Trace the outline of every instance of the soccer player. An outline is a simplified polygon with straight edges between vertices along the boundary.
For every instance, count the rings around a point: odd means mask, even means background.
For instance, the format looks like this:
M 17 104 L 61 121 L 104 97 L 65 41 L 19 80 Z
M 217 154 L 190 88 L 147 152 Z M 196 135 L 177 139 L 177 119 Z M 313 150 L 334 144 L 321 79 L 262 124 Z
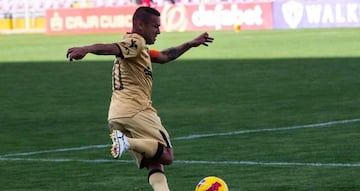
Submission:
M 162 64 L 174 60 L 190 49 L 202 45 L 208 46 L 208 43 L 212 43 L 214 39 L 205 32 L 194 39 L 177 46 L 160 51 L 148 49 L 147 45 L 154 44 L 157 35 L 160 34 L 160 14 L 156 9 L 149 7 L 138 7 L 133 16 L 133 25 L 131 33 L 127 33 L 120 42 L 107 44 L 96 44 L 87 46 L 68 48 L 67 57 L 70 61 L 82 59 L 89 53 L 97 55 L 115 55 L 115 59 L 112 72 L 112 96 L 108 116 L 108 121 L 111 133 L 110 137 L 112 141 L 111 153 L 114 158 L 119 158 L 124 152 L 128 151 L 134 158 L 139 168 L 146 168 L 148 171 L 148 181 L 154 191 L 168 191 L 169 189 L 164 171 L 164 165 L 168 165 L 172 163 L 173 159 L 173 151 L 168 132 L 163 126 L 156 112 L 151 103 L 152 77 L 152 62 Z

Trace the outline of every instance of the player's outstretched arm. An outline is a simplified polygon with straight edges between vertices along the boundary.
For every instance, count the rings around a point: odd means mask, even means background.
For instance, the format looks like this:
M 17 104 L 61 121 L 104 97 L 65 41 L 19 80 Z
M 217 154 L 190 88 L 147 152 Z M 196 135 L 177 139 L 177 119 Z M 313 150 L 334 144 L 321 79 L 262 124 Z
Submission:
M 66 57 L 71 61 L 75 60 L 79 60 L 83 58 L 89 53 L 91 53 L 97 55 L 122 55 L 119 47 L 115 43 L 113 44 L 96 44 L 87 46 L 77 47 L 73 47 L 68 49 Z
M 152 61 L 158 63 L 162 63 L 160 64 L 166 63 L 173 60 L 177 58 L 190 49 L 194 47 L 197 47 L 201 45 L 208 46 L 208 44 L 213 42 L 214 38 L 210 37 L 207 32 L 205 32 L 200 35 L 192 40 L 184 43 L 178 46 L 169 48 L 159 52 L 159 54 L 156 58 L 152 58 Z

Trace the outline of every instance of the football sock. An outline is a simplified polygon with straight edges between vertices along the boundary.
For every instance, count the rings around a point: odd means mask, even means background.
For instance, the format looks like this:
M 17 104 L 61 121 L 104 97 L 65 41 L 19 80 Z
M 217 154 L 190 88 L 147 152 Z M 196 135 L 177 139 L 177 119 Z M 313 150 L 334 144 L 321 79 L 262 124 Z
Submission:
M 152 174 L 151 174 L 149 178 L 149 183 L 152 187 L 154 191 L 170 191 L 169 187 L 168 186 L 166 177 L 163 172 L 157 172 Z
M 147 158 L 153 158 L 157 155 L 161 155 L 162 153 L 162 150 L 159 151 L 159 147 L 162 146 L 156 141 L 148 139 L 143 139 L 129 138 L 127 139 L 130 145 L 130 150 L 132 150 L 138 153 L 144 153 L 144 156 Z M 159 153 L 160 151 L 161 153 Z

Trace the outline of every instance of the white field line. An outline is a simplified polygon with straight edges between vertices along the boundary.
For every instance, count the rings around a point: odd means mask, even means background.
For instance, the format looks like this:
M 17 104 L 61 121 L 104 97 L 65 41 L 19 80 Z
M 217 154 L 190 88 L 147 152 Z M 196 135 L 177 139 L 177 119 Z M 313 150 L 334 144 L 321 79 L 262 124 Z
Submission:
M 47 153 L 74 151 L 102 148 L 110 146 L 111 145 L 106 145 L 94 145 L 78 147 L 70 148 L 65 148 L 50 150 L 38 151 L 22 153 L 16 153 L 10 154 L 0 155 L 0 161 L 25 161 L 48 162 L 73 162 L 96 163 L 118 162 L 121 163 L 132 163 L 132 160 L 119 160 L 97 159 L 88 160 L 78 159 L 61 159 L 27 158 L 7 158 L 9 157 L 22 156 L 26 156 Z M 226 165 L 243 165 L 278 166 L 303 166 L 326 167 L 360 167 L 360 163 L 311 163 L 289 162 L 268 162 L 246 161 L 204 161 L 182 160 L 177 160 L 173 162 L 176 164 L 203 164 Z M 344 124 L 358 122 L 360 121 L 360 119 L 351 119 L 347 120 L 333 121 L 322 123 L 311 124 L 305 125 L 299 125 L 286 127 L 276 128 L 269 128 L 253 130 L 248 130 L 228 132 L 222 133 L 200 134 L 191 135 L 187 136 L 174 138 L 173 140 L 186 140 L 206 137 L 221 136 L 226 136 L 243 134 L 263 132 L 281 131 L 297 129 L 310 128 L 316 128 L 329 126 L 339 124 Z
M 304 125 L 299 125 L 277 128 L 270 128 L 250 130 L 246 130 L 227 132 L 221 133 L 199 134 L 190 135 L 186 136 L 173 138 L 172 140 L 187 140 L 201 138 L 219 136 L 228 136 L 253 133 L 267 132 L 282 131 L 298 129 L 311 128 L 317 128 L 330 126 L 338 124 L 345 124 L 357 122 L 360 122 L 360 118 L 356 119 L 349 119 L 345 120 L 333 121 L 321 123 L 310 124 Z M 23 156 L 27 156 L 39 154 L 53 153 L 73 151 L 77 151 L 93 149 L 98 149 L 105 148 L 110 146 L 110 144 L 106 144 L 104 145 L 93 145 L 77 147 L 69 148 L 64 148 L 49 150 L 38 151 L 18 153 L 15 153 L 0 155 L 0 158 L 9 157 Z
M 261 129 L 249 130 L 245 130 L 229 132 L 220 133 L 202 134 L 197 134 L 180 137 L 175 138 L 172 140 L 184 140 L 200 138 L 208 137 L 221 136 L 227 136 L 243 134 L 265 132 L 282 131 L 298 129 L 311 128 L 316 128 L 329 126 L 339 124 L 345 124 L 349 123 L 360 122 L 360 119 L 350 119 L 348 120 L 332 121 L 328 122 L 312 124 L 302 125 L 291 126 L 278 128 L 269 128 Z
M 111 145 L 109 144 L 107 145 L 93 145 L 77 147 L 69 148 L 64 148 L 49 150 L 36 151 L 30 152 L 16 153 L 0 155 L 0 159 L 2 157 L 6 157 L 23 156 L 27 156 L 39 154 L 53 153 L 64 152 L 73 151 L 77 151 L 93 149 L 98 149 L 108 147 Z
M 199 134 L 190 135 L 182 137 L 176 137 L 171 140 L 185 140 L 202 138 L 206 137 L 225 136 L 238 135 L 242 134 L 257 133 L 263 132 L 282 131 L 292 130 L 294 129 L 315 128 L 324 127 L 339 124 L 345 124 L 349 123 L 360 122 L 360 119 L 346 119 L 348 120 L 333 121 L 322 123 L 317 123 L 305 125 L 298 125 L 286 127 L 274 128 L 259 129 L 249 130 L 236 131 L 221 133 Z M 105 144 L 107 145 L 93 145 L 77 147 L 69 148 L 64 148 L 49 150 L 37 151 L 20 153 L 16 153 L 0 155 L 0 157 L 26 156 L 39 154 L 52 153 L 64 152 L 73 151 L 78 151 L 92 149 L 96 149 L 108 147 L 111 145 L 109 144 Z
M 323 167 L 360 167 L 360 163 L 311 163 L 291 162 L 269 162 L 249 161 L 202 161 L 182 160 L 178 160 L 180 161 L 175 161 L 175 163 L 188 164 L 203 164 L 222 165 L 248 165 L 267 166 L 304 166 Z
M 209 165 L 245 165 L 268 166 L 297 166 L 320 167 L 360 167 L 360 163 L 311 163 L 289 162 L 270 162 L 248 161 L 205 161 L 185 160 L 175 160 L 174 163 L 175 164 Z M 20 161 L 43 162 L 70 162 L 93 163 L 135 163 L 131 160 L 97 159 L 86 160 L 84 159 L 64 159 L 58 158 L 54 159 L 44 158 L 4 158 L 0 157 L 0 161 Z

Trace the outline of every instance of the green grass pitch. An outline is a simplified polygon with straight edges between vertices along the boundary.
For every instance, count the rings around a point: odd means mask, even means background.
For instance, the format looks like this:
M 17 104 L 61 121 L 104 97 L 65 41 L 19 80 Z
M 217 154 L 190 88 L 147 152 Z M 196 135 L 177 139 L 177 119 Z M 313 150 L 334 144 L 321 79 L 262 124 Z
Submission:
M 193 191 L 198 181 L 205 176 L 215 175 L 225 179 L 231 191 L 352 191 L 360 190 L 360 42 L 360 29 L 309 29 L 305 30 L 288 30 L 225 32 L 209 32 L 216 40 L 208 47 L 202 47 L 192 50 L 179 59 L 166 65 L 154 65 L 154 79 L 153 102 L 165 126 L 171 135 L 175 153 L 175 162 L 166 169 L 169 184 L 173 191 Z M 50 36 L 38 34 L 0 36 L 0 191 L 50 191 L 125 190 L 150 191 L 146 171 L 137 169 L 127 154 L 120 160 L 111 160 L 106 118 L 111 91 L 111 70 L 113 58 L 108 56 L 98 57 L 90 54 L 85 60 L 68 63 L 64 56 L 68 47 L 91 44 L 99 42 L 111 43 L 120 39 L 122 34 L 79 35 L 73 36 Z M 196 36 L 199 32 L 162 33 L 153 48 L 161 49 L 178 44 Z

